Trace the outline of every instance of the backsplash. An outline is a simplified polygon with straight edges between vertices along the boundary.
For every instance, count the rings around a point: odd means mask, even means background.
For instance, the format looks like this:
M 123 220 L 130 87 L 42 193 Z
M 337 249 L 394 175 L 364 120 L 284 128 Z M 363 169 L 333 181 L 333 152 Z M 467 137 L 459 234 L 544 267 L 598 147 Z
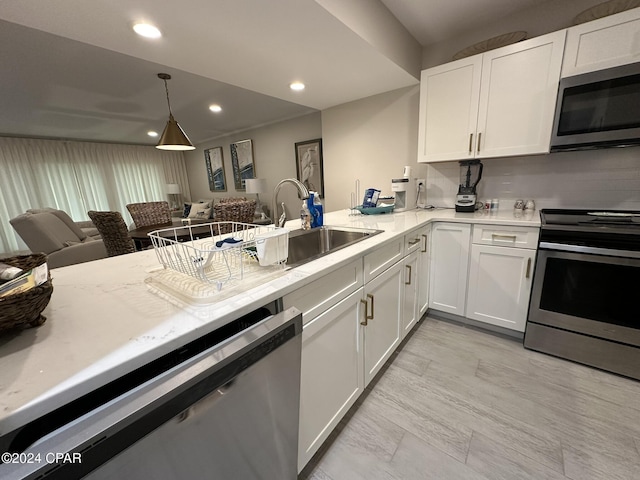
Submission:
M 478 186 L 478 200 L 498 198 L 500 202 L 500 208 L 512 208 L 516 199 L 534 199 L 537 208 L 599 208 L 640 210 L 640 147 L 621 148 L 555 153 L 537 156 L 482 159 L 484 167 L 483 176 Z M 458 187 L 460 170 L 458 162 L 431 163 L 427 167 L 427 204 L 442 207 L 453 207 Z

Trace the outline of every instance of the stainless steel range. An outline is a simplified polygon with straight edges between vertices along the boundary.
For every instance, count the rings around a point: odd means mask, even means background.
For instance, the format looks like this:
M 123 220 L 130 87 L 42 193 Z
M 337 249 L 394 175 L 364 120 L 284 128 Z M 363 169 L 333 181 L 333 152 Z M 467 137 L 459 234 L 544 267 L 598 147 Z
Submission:
M 525 347 L 640 380 L 640 212 L 620 211 L 573 210 L 543 209 L 541 213 L 541 231 L 528 318 L 524 341 Z

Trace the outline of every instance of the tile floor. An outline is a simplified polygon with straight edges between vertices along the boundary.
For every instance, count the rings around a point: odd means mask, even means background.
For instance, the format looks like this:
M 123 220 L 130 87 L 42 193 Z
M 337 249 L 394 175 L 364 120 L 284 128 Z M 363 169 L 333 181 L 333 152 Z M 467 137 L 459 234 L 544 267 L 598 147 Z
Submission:
M 640 479 L 640 382 L 624 378 L 525 349 L 521 342 L 446 321 L 428 318 L 416 327 L 300 475 L 298 480 L 459 479 L 523 480 L 531 479 L 614 480 Z

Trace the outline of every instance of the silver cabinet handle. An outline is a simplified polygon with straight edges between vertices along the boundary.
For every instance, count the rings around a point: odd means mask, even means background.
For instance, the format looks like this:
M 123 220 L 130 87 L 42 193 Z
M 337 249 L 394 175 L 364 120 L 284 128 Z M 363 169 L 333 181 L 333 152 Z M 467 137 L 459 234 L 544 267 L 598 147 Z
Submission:
M 374 296 L 370 294 L 367 294 L 367 298 L 372 300 L 371 301 L 371 313 L 369 316 L 368 309 L 368 300 L 364 299 L 362 299 L 359 301 L 365 305 L 365 309 L 364 320 L 360 322 L 361 325 L 366 326 L 368 325 L 368 320 L 370 320 L 374 318 Z
M 528 258 L 526 270 L 525 278 L 530 278 L 530 274 L 532 259 L 530 258 Z
M 411 265 L 407 265 L 405 266 L 408 270 L 408 274 L 409 278 L 408 281 L 405 281 L 405 285 L 411 285 L 411 281 L 412 271 Z
M 424 246 L 422 250 L 421 251 L 422 253 L 426 253 L 427 251 L 427 245 L 428 239 L 427 235 L 423 234 L 422 237 L 424 240 Z
M 492 236 L 492 240 L 495 241 L 511 241 L 515 242 L 517 238 L 517 235 L 513 234 L 499 234 L 493 233 Z
M 420 242 L 420 240 L 421 239 L 418 238 L 414 239 L 408 242 L 409 246 L 412 246 Z
M 480 151 L 481 145 L 481 133 L 478 133 L 477 146 L 477 153 L 481 152 Z
M 468 149 L 470 155 L 472 152 L 473 137 L 473 133 L 471 133 L 470 136 L 469 140 L 469 144 Z

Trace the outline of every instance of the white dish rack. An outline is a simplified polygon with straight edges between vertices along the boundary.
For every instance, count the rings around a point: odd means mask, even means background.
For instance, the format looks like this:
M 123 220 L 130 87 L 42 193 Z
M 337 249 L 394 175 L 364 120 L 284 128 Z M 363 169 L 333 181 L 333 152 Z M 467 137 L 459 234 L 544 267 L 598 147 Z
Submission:
M 288 254 L 288 230 L 271 225 L 265 226 L 235 222 L 214 222 L 203 224 L 187 225 L 157 230 L 148 234 L 154 247 L 158 260 L 164 268 L 185 274 L 207 284 L 216 285 L 218 292 L 229 280 L 242 280 L 250 276 L 261 276 L 273 269 L 284 270 Z

